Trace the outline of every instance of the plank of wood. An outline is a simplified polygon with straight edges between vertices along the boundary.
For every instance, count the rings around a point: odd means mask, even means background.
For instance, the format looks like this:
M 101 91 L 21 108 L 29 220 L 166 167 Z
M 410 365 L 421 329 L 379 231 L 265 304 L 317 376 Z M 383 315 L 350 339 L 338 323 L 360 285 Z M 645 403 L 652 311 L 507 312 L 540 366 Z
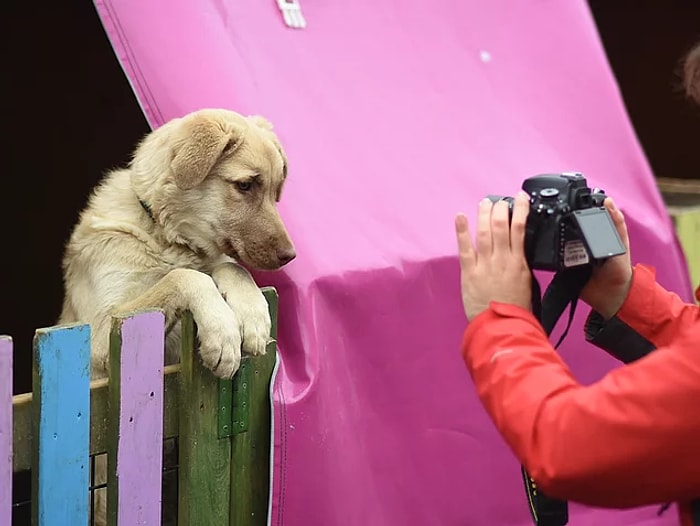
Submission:
M 160 525 L 161 514 L 162 458 L 163 432 L 164 336 L 165 324 L 163 312 L 151 311 L 113 319 L 110 347 L 109 414 L 110 431 L 108 453 L 108 522 L 109 526 L 128 525 Z
M 272 412 L 271 389 L 277 358 L 276 341 L 273 341 L 268 345 L 267 354 L 246 360 L 247 373 L 248 413 L 249 424 L 247 432 L 233 435 L 231 483 L 231 519 L 230 526 L 265 526 L 267 521 L 270 486 L 270 452 L 272 436 Z M 276 289 L 264 287 L 263 291 L 268 302 L 272 323 L 271 338 L 276 340 L 277 336 L 278 298 Z
M 700 180 L 671 178 L 659 178 L 656 179 L 657 186 L 661 193 L 686 193 L 700 195 Z
M 693 209 L 679 209 L 671 211 L 677 235 L 685 256 L 687 263 L 692 285 L 696 287 L 700 285 L 700 207 Z
M 33 430 L 32 393 L 24 393 L 13 396 L 13 468 L 14 472 L 29 470 L 32 462 Z M 93 380 L 90 385 L 91 395 L 90 454 L 95 455 L 107 452 L 108 433 L 107 425 L 108 405 L 108 379 Z M 177 437 L 179 417 L 178 413 L 179 383 L 179 364 L 164 367 L 165 385 L 165 410 L 163 418 L 165 439 Z
M 657 185 L 663 197 L 668 212 L 673 221 L 678 240 L 685 256 L 693 288 L 700 286 L 700 180 L 686 179 L 656 178 Z
M 223 525 L 229 524 L 231 441 L 227 438 L 219 439 L 218 413 L 219 405 L 219 380 L 204 366 L 195 350 L 195 331 L 191 313 L 186 313 L 182 320 L 182 349 L 180 379 L 180 391 L 179 479 L 178 526 Z
M 88 524 L 88 510 L 90 403 L 90 327 L 86 325 L 69 325 L 36 330 L 34 343 L 33 388 L 35 434 L 36 440 L 34 447 L 35 457 L 32 469 L 33 484 L 32 511 L 32 525 L 37 526 L 46 526 L 58 524 L 73 525 Z
M 13 389 L 13 348 L 12 339 L 7 336 L 0 336 L 0 525 L 10 525 L 12 512 L 12 473 L 13 429 L 12 425 L 13 419 L 12 393 Z

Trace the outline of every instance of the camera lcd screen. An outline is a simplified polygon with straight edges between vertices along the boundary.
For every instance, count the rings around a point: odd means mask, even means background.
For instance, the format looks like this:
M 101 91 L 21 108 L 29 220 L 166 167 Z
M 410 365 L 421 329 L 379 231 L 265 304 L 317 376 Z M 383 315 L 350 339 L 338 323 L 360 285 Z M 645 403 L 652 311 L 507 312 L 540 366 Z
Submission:
M 619 236 L 612 220 L 607 211 L 601 208 L 594 208 L 590 209 L 574 211 L 573 218 L 579 229 L 582 235 L 591 255 L 595 259 L 601 259 L 623 254 L 626 252 L 625 248 Z

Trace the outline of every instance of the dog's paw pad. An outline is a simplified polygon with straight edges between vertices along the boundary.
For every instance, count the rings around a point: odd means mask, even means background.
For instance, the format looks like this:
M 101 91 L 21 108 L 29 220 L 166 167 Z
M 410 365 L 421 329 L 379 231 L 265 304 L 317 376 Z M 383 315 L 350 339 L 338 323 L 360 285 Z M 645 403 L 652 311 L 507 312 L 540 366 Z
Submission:
M 231 379 L 239 369 L 241 361 L 241 356 L 240 351 L 236 353 L 232 353 L 222 352 L 219 362 L 216 367 L 212 371 L 216 377 L 224 379 Z
M 209 316 L 202 320 L 198 320 L 198 332 L 200 355 L 205 365 L 218 377 L 227 379 L 232 377 L 239 368 L 241 359 L 241 328 L 230 311 L 221 316 L 215 316 L 211 311 Z
M 254 356 L 265 355 L 267 351 L 267 339 L 258 337 L 251 341 L 244 339 L 242 346 L 242 351 L 249 355 Z
M 251 309 L 241 317 L 242 331 L 242 351 L 253 356 L 260 355 L 265 355 L 268 343 L 270 339 L 271 321 L 268 311 L 256 311 Z

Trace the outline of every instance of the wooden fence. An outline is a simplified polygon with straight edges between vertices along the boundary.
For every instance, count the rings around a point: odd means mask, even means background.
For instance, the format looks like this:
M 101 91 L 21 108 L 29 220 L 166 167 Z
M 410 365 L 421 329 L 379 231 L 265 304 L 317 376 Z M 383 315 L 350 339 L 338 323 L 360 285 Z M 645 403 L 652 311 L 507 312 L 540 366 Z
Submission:
M 270 387 L 276 365 L 276 344 L 272 341 L 265 356 L 245 358 L 233 381 L 218 380 L 201 364 L 195 349 L 196 328 L 189 313 L 182 318 L 182 362 L 175 366 L 163 367 L 164 317 L 160 311 L 148 311 L 113 319 L 110 352 L 110 379 L 90 382 L 90 329 L 88 325 L 60 326 L 37 330 L 34 343 L 33 392 L 12 396 L 12 339 L 0 336 L 0 526 L 12 525 L 12 491 L 13 473 L 32 470 L 31 518 L 33 526 L 58 526 L 90 524 L 90 457 L 108 452 L 108 524 L 114 526 L 161 525 L 161 495 L 163 439 L 178 437 L 178 525 L 260 526 L 267 524 L 270 474 L 271 416 Z M 264 291 L 273 321 L 272 338 L 276 338 L 277 316 L 277 294 L 268 287 Z

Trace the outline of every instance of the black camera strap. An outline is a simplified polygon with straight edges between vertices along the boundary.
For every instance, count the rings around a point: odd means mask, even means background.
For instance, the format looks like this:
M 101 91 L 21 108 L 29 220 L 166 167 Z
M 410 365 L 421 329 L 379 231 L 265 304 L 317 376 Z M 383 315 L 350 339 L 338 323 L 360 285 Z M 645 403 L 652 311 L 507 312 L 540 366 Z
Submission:
M 540 322 L 547 335 L 550 336 L 557 322 L 568 305 L 570 305 L 567 325 L 555 346 L 556 350 L 567 335 L 575 314 L 576 305 L 581 291 L 590 278 L 593 268 L 588 265 L 562 270 L 556 273 L 542 297 L 541 289 L 536 277 L 532 273 L 532 312 Z M 531 513 L 534 523 L 538 526 L 565 526 L 568 522 L 568 503 L 548 496 L 538 489 L 536 483 L 522 466 L 523 479 Z
M 541 323 L 547 335 L 551 335 L 552 330 L 568 305 L 570 306 L 567 325 L 554 348 L 557 349 L 567 334 L 574 317 L 577 303 L 581 291 L 588 281 L 593 270 L 591 266 L 587 265 L 557 272 L 547 288 L 541 300 L 541 289 L 538 281 L 532 273 L 532 312 Z M 568 502 L 549 497 L 537 489 L 536 483 L 529 475 L 523 466 L 522 473 L 531 513 L 534 523 L 538 526 L 565 526 L 568 522 Z M 690 504 L 690 513 L 694 525 L 700 526 L 700 499 L 695 499 Z M 670 504 L 664 506 L 659 514 L 663 513 Z

